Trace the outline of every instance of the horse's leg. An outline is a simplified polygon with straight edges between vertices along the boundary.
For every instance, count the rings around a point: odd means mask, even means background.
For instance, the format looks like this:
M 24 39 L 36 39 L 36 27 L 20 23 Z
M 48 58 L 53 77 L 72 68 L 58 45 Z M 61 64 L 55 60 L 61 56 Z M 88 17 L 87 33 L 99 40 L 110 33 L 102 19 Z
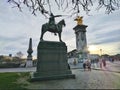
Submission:
M 40 39 L 42 42 L 43 38 L 43 33 L 41 31 L 41 35 Z
M 63 42 L 61 39 L 61 32 L 58 32 L 59 37 L 59 41 L 62 42 Z
M 41 30 L 41 35 L 40 40 L 43 41 L 43 36 L 45 32 L 44 30 Z

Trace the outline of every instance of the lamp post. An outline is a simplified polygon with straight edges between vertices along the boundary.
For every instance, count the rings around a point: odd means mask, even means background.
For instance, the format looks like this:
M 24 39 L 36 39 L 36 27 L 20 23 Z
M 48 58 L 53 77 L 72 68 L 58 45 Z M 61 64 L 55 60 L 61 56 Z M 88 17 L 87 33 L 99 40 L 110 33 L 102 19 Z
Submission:
M 83 20 L 82 19 L 84 18 L 79 16 L 74 20 L 77 21 L 77 25 L 72 29 L 75 31 L 76 39 L 76 47 L 78 54 L 77 52 L 78 56 L 78 59 L 83 60 L 89 57 L 86 55 L 88 55 L 87 44 L 86 32 L 86 28 L 89 26 L 83 24 Z
M 100 56 L 102 56 L 102 49 L 100 49 Z

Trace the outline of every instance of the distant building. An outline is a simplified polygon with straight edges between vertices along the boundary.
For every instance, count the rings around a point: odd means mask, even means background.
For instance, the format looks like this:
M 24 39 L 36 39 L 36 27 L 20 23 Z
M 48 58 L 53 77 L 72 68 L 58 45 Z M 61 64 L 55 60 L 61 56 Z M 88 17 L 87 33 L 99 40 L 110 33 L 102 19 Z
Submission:
M 98 59 L 99 59 L 100 56 L 97 54 L 89 54 L 88 58 L 89 56 L 89 59 L 93 60 Z
M 76 58 L 77 56 L 77 50 L 75 49 L 69 52 L 68 53 L 68 58 Z
M 111 58 L 115 60 L 116 61 L 120 61 L 120 54 L 118 54 L 108 57 Z
M 77 54 L 78 56 L 77 51 L 75 48 L 74 50 L 73 50 L 69 52 L 68 53 L 68 58 L 77 58 Z M 88 58 L 92 60 L 95 59 L 99 59 L 100 56 L 97 54 L 88 54 Z

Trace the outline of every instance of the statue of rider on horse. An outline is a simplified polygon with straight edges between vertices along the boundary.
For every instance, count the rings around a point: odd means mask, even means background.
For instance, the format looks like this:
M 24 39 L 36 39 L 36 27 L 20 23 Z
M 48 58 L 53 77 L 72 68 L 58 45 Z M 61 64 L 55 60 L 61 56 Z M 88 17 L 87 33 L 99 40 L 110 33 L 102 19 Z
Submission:
M 43 36 L 46 31 L 48 31 L 53 32 L 56 36 L 57 34 L 55 33 L 58 33 L 59 37 L 59 40 L 62 41 L 61 38 L 62 26 L 65 26 L 65 22 L 64 19 L 57 23 L 56 25 L 55 20 L 56 17 L 60 17 L 63 15 L 53 15 L 53 13 L 50 14 L 49 22 L 42 25 L 42 31 L 41 29 L 42 33 L 41 31 L 41 36 L 40 40 L 43 40 Z
M 55 18 L 57 17 L 61 17 L 63 15 L 53 15 L 53 13 L 50 14 L 49 23 L 48 21 L 49 28 L 53 29 L 54 28 L 58 29 L 58 28 L 55 22 Z M 56 36 L 56 33 L 55 34 Z

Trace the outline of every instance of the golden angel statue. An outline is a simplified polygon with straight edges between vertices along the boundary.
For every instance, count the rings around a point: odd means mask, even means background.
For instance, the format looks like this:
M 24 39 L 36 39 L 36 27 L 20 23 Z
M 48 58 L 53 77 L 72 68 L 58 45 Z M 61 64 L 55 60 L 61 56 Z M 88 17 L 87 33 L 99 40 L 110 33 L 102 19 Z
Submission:
M 83 16 L 79 17 L 81 16 L 77 16 L 77 18 L 73 20 L 77 21 L 77 25 L 82 25 L 83 23 L 83 19 L 82 21 Z

